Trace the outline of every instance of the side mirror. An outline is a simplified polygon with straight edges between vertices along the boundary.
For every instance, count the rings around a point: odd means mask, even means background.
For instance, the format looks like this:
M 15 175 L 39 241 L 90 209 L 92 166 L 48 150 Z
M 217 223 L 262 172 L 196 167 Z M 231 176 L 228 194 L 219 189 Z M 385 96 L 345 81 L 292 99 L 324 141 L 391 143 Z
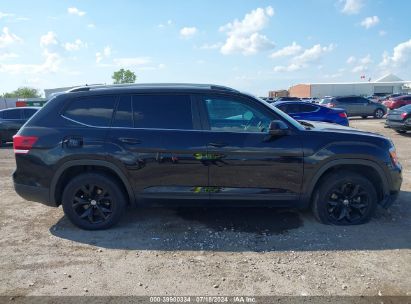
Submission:
M 268 133 L 272 136 L 283 136 L 288 134 L 289 133 L 289 129 L 287 125 L 283 121 L 279 120 L 274 120 L 270 122 Z

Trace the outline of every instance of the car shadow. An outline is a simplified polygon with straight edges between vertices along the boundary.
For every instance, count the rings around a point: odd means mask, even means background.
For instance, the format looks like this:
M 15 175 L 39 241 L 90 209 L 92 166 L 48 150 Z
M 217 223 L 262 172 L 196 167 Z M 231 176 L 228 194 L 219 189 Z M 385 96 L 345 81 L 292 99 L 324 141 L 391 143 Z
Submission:
M 260 252 L 281 251 L 352 250 L 379 250 L 411 248 L 411 192 L 402 191 L 398 200 L 389 210 L 379 209 L 372 221 L 364 225 L 350 226 L 338 226 L 324 225 L 317 222 L 309 211 L 300 212 L 292 210 L 286 210 L 267 208 L 130 208 L 119 224 L 113 228 L 103 231 L 87 231 L 79 229 L 70 223 L 65 216 L 49 229 L 54 236 L 79 243 L 110 249 L 139 250 L 163 250 L 167 251 L 182 250 L 196 251 L 205 250 L 232 252 L 247 251 Z

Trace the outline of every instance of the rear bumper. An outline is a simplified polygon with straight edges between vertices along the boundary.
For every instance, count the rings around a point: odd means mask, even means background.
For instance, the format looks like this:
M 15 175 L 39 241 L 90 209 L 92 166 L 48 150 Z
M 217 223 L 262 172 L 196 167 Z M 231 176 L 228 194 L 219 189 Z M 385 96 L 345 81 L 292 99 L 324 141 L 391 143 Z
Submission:
M 404 130 L 411 129 L 411 125 L 408 125 L 403 122 L 404 121 L 399 121 L 387 120 L 386 123 L 386 125 L 390 128 Z
M 49 206 L 57 207 L 55 203 L 50 202 L 50 192 L 48 188 L 34 186 L 30 186 L 16 183 L 14 183 L 14 187 L 17 194 L 26 200 L 40 203 Z

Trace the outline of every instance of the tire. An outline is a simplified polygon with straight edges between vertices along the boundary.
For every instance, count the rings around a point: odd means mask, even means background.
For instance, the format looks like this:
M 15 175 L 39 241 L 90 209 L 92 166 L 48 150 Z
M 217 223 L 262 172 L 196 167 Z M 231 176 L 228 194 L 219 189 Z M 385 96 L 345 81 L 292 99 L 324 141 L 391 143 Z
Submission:
M 374 113 L 374 117 L 375 119 L 379 119 L 383 118 L 384 114 L 385 116 L 385 111 L 383 109 L 379 108 L 377 109 L 376 109 Z
M 364 115 L 360 117 L 363 117 L 361 118 L 365 119 L 369 116 Z
M 341 225 L 356 225 L 368 222 L 373 215 L 377 205 L 378 198 L 376 190 L 372 183 L 365 177 L 354 172 L 344 170 L 335 172 L 327 175 L 321 180 L 319 186 L 315 192 L 312 204 L 312 210 L 317 220 L 324 224 Z
M 396 130 L 394 131 L 400 134 L 403 134 L 407 132 L 406 130 Z
M 106 175 L 98 173 L 86 173 L 75 177 L 70 181 L 64 189 L 62 199 L 62 205 L 65 214 L 72 223 L 78 227 L 87 230 L 100 230 L 109 228 L 118 223 L 126 207 L 126 198 L 121 186 L 112 178 Z

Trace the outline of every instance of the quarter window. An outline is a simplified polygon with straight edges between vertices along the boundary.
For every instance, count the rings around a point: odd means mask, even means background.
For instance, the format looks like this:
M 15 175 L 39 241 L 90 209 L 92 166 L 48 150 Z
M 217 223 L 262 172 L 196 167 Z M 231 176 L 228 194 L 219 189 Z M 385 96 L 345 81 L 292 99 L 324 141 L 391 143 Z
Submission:
M 149 128 L 172 129 L 181 129 L 188 130 L 193 129 L 193 125 L 191 105 L 191 98 L 187 95 L 137 95 L 133 96 L 132 102 L 134 126 L 136 128 Z
M 209 122 L 211 130 L 217 131 L 238 132 L 267 132 L 270 123 L 272 119 L 264 114 L 259 110 L 247 103 L 241 101 L 224 99 L 225 98 L 215 98 L 205 98 L 205 103 L 208 114 Z
M 112 118 L 113 111 L 115 102 L 115 96 L 95 96 L 93 97 L 89 97 L 74 99 L 65 110 L 64 115 L 66 117 L 87 125 L 104 127 L 108 127 Z

